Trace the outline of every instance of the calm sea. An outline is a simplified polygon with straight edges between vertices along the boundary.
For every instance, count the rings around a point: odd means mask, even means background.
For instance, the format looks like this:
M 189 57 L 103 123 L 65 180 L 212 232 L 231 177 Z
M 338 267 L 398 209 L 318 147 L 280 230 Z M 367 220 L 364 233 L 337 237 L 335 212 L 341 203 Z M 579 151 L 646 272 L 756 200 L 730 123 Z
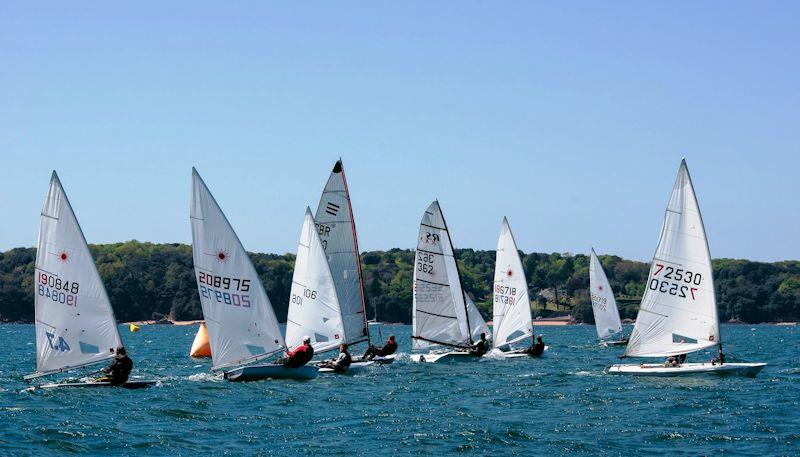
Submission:
M 722 331 L 730 360 L 770 362 L 757 378 L 709 376 L 653 379 L 603 375 L 602 371 L 622 350 L 597 347 L 592 326 L 538 328 L 551 348 L 543 359 L 505 361 L 488 359 L 451 365 L 416 364 L 403 357 L 391 366 L 374 367 L 356 375 L 322 376 L 310 382 L 270 381 L 231 384 L 209 375 L 210 361 L 186 357 L 197 327 L 149 326 L 134 334 L 120 326 L 124 340 L 135 363 L 134 377 L 160 379 L 158 387 L 135 391 L 120 389 L 78 389 L 28 393 L 20 376 L 34 370 L 33 325 L 0 325 L 0 453 L 8 455 L 103 454 L 304 454 L 327 455 L 455 454 L 528 455 L 588 454 L 618 455 L 669 454 L 799 455 L 800 448 L 800 327 L 725 325 Z M 386 327 L 381 332 L 397 334 L 402 352 L 410 349 L 410 326 Z M 689 361 L 711 358 L 694 354 Z

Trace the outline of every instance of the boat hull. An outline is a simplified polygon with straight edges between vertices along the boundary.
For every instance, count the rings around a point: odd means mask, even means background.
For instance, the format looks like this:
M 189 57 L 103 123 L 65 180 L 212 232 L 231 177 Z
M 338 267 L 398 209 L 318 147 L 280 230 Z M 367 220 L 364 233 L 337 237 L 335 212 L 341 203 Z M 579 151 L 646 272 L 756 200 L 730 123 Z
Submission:
M 154 380 L 149 380 L 145 381 L 131 381 L 119 386 L 115 386 L 108 382 L 83 382 L 61 383 L 53 383 L 45 384 L 40 386 L 32 387 L 28 390 L 63 388 L 88 388 L 111 387 L 119 387 L 127 389 L 139 389 L 149 387 L 154 385 L 158 382 Z
M 264 365 L 254 365 L 242 367 L 231 370 L 225 372 L 225 379 L 238 382 L 245 381 L 255 381 L 267 379 L 281 379 L 310 380 L 317 377 L 319 370 L 316 366 L 307 365 L 297 368 L 291 368 L 278 364 L 266 364 Z
M 352 362 L 348 369 L 344 371 L 338 371 L 332 368 L 326 367 L 319 367 L 319 373 L 325 373 L 346 374 L 360 371 L 370 366 L 376 363 L 371 361 L 362 362 Z
M 425 354 L 412 354 L 410 357 L 412 361 L 416 362 L 439 363 L 447 362 L 468 361 L 477 360 L 481 357 L 474 356 L 467 352 L 461 351 L 448 351 L 446 352 L 433 352 Z
M 652 376 L 659 376 L 663 377 L 713 373 L 716 374 L 727 374 L 740 375 L 754 377 L 768 364 L 764 363 L 727 363 L 723 364 L 701 363 L 686 363 L 676 367 L 666 367 L 662 364 L 618 364 L 609 366 L 604 370 L 606 374 L 621 375 Z
M 600 342 L 600 345 L 604 347 L 620 346 L 629 344 L 627 339 L 623 340 L 611 341 L 604 341 Z
M 373 362 L 376 364 L 390 364 L 394 362 L 397 355 L 393 354 L 386 356 L 376 356 L 370 360 L 366 360 L 362 357 L 357 357 L 359 358 L 354 359 L 354 363 L 359 362 Z
M 523 350 L 514 350 L 510 351 L 502 352 L 503 357 L 508 358 L 538 358 L 544 356 L 546 352 L 550 347 L 546 345 L 542 354 L 538 356 L 533 355 L 529 353 L 523 352 Z

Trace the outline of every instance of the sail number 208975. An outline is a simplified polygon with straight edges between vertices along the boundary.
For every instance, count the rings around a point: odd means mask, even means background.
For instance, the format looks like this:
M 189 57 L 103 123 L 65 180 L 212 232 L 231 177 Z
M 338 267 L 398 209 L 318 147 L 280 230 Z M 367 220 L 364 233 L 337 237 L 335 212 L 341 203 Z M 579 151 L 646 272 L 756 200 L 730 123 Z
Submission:
M 687 270 L 656 263 L 653 275 L 648 285 L 648 289 L 684 298 L 696 299 L 695 293 L 700 289 L 692 286 L 699 286 L 702 282 L 702 274 Z

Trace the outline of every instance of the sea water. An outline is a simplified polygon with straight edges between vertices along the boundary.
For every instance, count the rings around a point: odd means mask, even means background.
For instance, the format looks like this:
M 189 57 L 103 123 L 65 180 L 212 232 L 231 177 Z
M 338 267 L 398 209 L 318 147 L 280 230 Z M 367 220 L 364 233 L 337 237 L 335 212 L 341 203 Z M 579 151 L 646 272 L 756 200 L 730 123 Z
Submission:
M 798 455 L 800 449 L 800 327 L 725 325 L 722 330 L 728 361 L 769 362 L 757 378 L 709 375 L 668 378 L 647 378 L 603 375 L 603 367 L 616 362 L 623 349 L 598 347 L 592 326 L 538 327 L 550 349 L 542 359 L 501 360 L 490 358 L 451 364 L 419 364 L 409 361 L 410 326 L 382 326 L 381 335 L 396 334 L 402 354 L 393 365 L 374 366 L 352 375 L 321 375 L 313 381 L 270 380 L 250 383 L 229 383 L 210 374 L 210 360 L 187 357 L 197 326 L 146 326 L 134 334 L 120 326 L 121 335 L 135 364 L 133 378 L 158 379 L 158 386 L 141 390 L 110 388 L 26 392 L 22 375 L 35 370 L 33 325 L 0 325 L 0 452 L 5 455 L 106 454 L 117 455 L 190 454 L 361 455 L 453 454 L 530 455 L 587 454 L 613 455 L 684 454 Z M 708 361 L 713 354 L 690 354 L 689 361 Z

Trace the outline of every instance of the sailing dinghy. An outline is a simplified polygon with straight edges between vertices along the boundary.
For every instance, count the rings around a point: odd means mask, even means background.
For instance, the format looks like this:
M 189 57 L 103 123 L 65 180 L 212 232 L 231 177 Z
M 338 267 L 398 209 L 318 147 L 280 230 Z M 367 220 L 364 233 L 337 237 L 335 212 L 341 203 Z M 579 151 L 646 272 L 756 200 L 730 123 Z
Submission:
M 115 357 L 115 352 L 122 344 L 115 317 L 106 290 L 95 265 L 83 233 L 57 174 L 53 171 L 47 196 L 41 213 L 40 228 L 35 266 L 35 291 L 36 371 L 23 377 L 26 381 L 43 376 L 76 370 L 92 365 L 109 361 Z M 73 382 L 43 384 L 33 388 L 82 387 L 111 387 L 111 382 Z M 126 382 L 121 388 L 139 388 L 154 385 L 156 381 L 139 381 Z
M 292 347 L 299 346 L 306 335 L 310 337 L 315 355 L 337 350 L 342 343 L 346 343 L 344 320 L 337 291 L 323 244 L 313 218 L 310 208 L 306 208 L 292 280 L 286 328 L 286 341 Z M 373 364 L 370 362 L 352 363 L 350 368 L 358 368 Z
M 623 357 L 665 357 L 678 356 L 717 346 L 722 355 L 722 347 L 710 254 L 702 218 L 686 162 L 682 160 L 666 211 L 659 241 L 652 263 L 645 292 L 633 331 Z M 731 363 L 714 361 L 707 363 L 686 363 L 668 367 L 663 364 L 617 364 L 606 368 L 606 373 L 660 376 L 671 376 L 700 373 L 730 373 L 754 376 L 767 364 L 763 363 Z
M 613 291 L 608 280 L 601 263 L 593 248 L 592 247 L 590 258 L 589 274 L 590 278 L 590 295 L 598 338 L 603 346 L 609 346 L 624 345 L 629 341 L 622 336 L 622 326 Z M 617 334 L 622 338 L 616 339 L 612 338 Z
M 504 217 L 501 232 L 498 240 L 493 288 L 493 325 L 494 329 L 493 346 L 507 358 L 530 357 L 530 353 L 524 352 L 524 348 L 515 348 L 515 344 L 530 342 L 531 347 L 535 343 L 527 281 L 514 237 L 506 218 Z
M 351 349 L 354 345 L 364 342 L 370 343 L 369 325 L 366 317 L 363 278 L 360 263 L 357 234 L 350 196 L 344 169 L 341 159 L 335 164 L 323 191 L 314 217 L 314 221 L 325 253 L 339 300 L 343 330 L 342 339 Z M 394 355 L 383 357 L 376 357 L 371 360 L 376 363 L 392 363 Z M 365 361 L 361 357 L 353 357 L 354 363 Z
M 473 331 L 477 326 L 470 325 L 470 319 L 474 319 L 478 309 L 470 310 L 468 298 L 463 289 L 452 243 L 444 217 L 438 202 L 435 200 L 427 209 L 421 220 L 416 255 L 413 288 L 413 307 L 412 350 L 427 350 L 431 352 L 411 354 L 411 359 L 416 362 L 439 362 L 457 360 L 473 360 L 477 358 L 467 351 L 473 343 Z M 449 349 L 430 350 L 438 346 Z
M 192 169 L 192 183 L 191 220 L 193 240 L 193 258 L 200 299 L 209 340 L 212 362 L 212 371 L 223 372 L 225 379 L 233 381 L 251 381 L 269 378 L 306 380 L 315 378 L 318 371 L 316 367 L 308 366 L 289 368 L 277 363 L 255 364 L 257 362 L 282 353 L 286 348 L 273 308 L 248 254 L 216 201 L 197 171 Z

